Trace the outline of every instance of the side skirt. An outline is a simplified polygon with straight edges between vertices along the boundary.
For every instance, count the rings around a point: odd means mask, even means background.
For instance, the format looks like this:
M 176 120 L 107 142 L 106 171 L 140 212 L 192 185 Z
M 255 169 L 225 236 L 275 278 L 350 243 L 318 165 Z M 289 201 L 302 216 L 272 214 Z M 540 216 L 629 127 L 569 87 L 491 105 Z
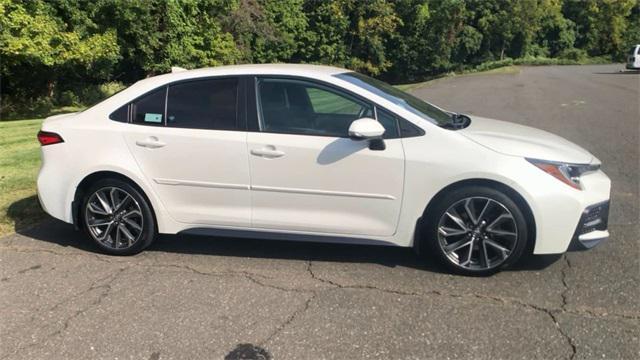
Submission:
M 286 241 L 315 242 L 320 243 L 356 244 L 361 245 L 392 246 L 399 246 L 396 244 L 388 241 L 371 239 L 329 235 L 304 234 L 263 230 L 248 230 L 198 227 L 184 230 L 179 232 L 178 235 L 186 235 L 209 236 L 237 238 L 243 238 Z

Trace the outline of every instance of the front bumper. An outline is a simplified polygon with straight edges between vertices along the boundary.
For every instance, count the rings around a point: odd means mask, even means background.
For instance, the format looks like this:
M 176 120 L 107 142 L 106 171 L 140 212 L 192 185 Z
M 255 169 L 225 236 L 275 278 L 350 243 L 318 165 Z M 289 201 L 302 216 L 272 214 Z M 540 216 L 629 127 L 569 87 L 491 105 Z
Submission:
M 608 226 L 609 207 L 610 201 L 607 201 L 589 206 L 584 210 L 579 221 L 573 237 L 569 246 L 569 251 L 578 251 L 591 249 L 609 237 Z

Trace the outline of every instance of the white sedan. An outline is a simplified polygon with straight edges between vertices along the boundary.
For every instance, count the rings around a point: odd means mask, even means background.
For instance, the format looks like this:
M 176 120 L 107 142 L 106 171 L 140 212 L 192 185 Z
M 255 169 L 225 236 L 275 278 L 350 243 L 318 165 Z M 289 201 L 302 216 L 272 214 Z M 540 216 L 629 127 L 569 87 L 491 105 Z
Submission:
M 149 246 L 158 233 L 188 233 L 274 239 L 388 245 L 411 247 L 438 260 L 454 272 L 466 274 L 488 274 L 513 264 L 525 254 L 557 254 L 572 249 L 589 249 L 607 237 L 610 180 L 600 169 L 600 161 L 581 147 L 545 131 L 501 121 L 448 112 L 365 75 L 334 67 L 282 64 L 229 66 L 176 72 L 145 79 L 83 112 L 46 118 L 39 133 L 43 162 L 37 181 L 40 204 L 49 215 L 82 228 L 103 252 L 119 255 L 134 254 Z

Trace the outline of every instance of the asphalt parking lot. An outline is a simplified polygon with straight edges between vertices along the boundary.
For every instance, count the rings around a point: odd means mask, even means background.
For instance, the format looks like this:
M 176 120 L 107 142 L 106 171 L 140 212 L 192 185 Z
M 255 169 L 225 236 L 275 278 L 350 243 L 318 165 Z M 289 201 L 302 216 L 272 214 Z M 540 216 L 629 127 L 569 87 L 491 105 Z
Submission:
M 534 259 L 517 268 L 484 279 L 447 275 L 432 265 L 422 263 L 407 249 L 194 237 L 162 236 L 148 251 L 133 257 L 110 257 L 94 253 L 94 248 L 69 226 L 49 219 L 39 226 L 0 239 L 0 359 L 239 359 L 243 358 L 274 359 L 496 359 L 519 358 L 562 359 L 636 359 L 640 357 L 640 255 L 639 192 L 640 74 L 619 73 L 621 65 L 528 67 L 515 74 L 472 75 L 439 80 L 414 90 L 415 94 L 448 109 L 521 123 L 548 130 L 584 146 L 604 162 L 603 169 L 613 180 L 610 239 L 593 251 Z

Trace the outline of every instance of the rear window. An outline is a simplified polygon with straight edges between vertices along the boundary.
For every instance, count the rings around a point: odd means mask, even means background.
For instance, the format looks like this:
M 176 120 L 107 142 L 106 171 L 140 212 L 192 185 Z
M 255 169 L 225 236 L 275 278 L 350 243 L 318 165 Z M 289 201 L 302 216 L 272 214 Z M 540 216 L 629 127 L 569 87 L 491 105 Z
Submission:
M 227 79 L 212 79 L 193 81 L 169 86 L 167 105 L 167 120 L 166 125 L 170 127 L 219 130 L 238 130 L 237 117 L 238 79 L 234 78 Z

